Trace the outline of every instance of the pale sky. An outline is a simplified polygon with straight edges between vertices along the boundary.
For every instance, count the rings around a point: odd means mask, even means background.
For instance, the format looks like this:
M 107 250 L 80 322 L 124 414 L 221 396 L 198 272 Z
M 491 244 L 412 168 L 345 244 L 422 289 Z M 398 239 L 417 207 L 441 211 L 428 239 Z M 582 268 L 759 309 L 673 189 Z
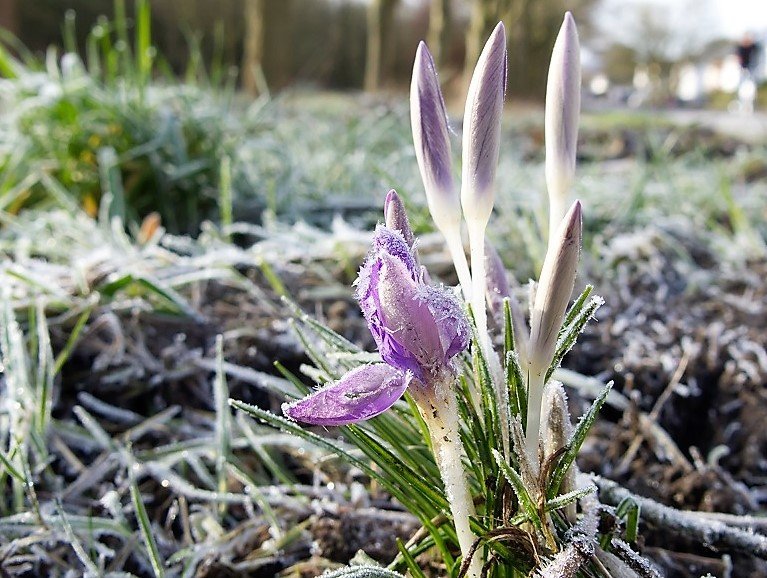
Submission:
M 767 31 L 767 0 L 713 0 L 722 31 L 726 36 L 736 38 L 741 36 L 746 32 L 750 31 L 763 34 Z
M 699 28 L 698 32 L 706 36 L 719 37 L 739 38 L 748 31 L 761 35 L 767 34 L 767 0 L 602 0 L 598 18 L 606 22 L 609 29 L 615 30 L 614 26 L 618 23 L 618 30 L 622 19 L 636 12 L 632 9 L 640 4 L 653 7 L 672 28 L 691 30 Z

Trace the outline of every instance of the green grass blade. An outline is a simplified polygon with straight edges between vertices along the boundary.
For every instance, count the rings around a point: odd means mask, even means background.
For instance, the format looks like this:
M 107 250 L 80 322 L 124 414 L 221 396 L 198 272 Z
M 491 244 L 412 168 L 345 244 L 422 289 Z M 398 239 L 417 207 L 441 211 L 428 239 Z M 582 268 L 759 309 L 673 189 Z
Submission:
M 66 341 L 65 345 L 56 357 L 54 361 L 53 371 L 54 375 L 58 375 L 73 351 L 76 344 L 95 306 L 95 303 L 85 309 L 78 318 Z
M 501 472 L 510 484 L 518 498 L 521 506 L 526 515 L 540 532 L 542 529 L 542 524 L 535 501 L 533 500 L 524 484 L 521 477 L 506 461 L 501 453 L 497 449 L 492 450 L 496 462 L 499 467 Z
M 216 368 L 214 380 L 215 428 L 216 448 L 215 466 L 217 477 L 217 490 L 222 493 L 227 491 L 227 478 L 226 465 L 230 450 L 231 438 L 230 409 L 228 405 L 229 393 L 226 377 L 223 367 L 223 336 L 219 334 L 216 338 Z M 226 504 L 222 502 L 219 506 L 219 514 L 224 515 L 226 508 Z
M 590 494 L 595 492 L 596 488 L 592 485 L 578 489 L 556 497 L 550 500 L 546 504 L 546 511 L 553 511 L 564 507 Z
M 135 510 L 141 536 L 145 546 L 155 578 L 165 578 L 164 565 L 156 542 L 148 515 L 142 499 L 138 485 L 134 475 L 132 464 L 129 464 L 128 468 L 130 479 L 130 493 L 132 502 Z
M 619 504 L 616 509 L 616 515 L 620 518 L 625 519 L 626 528 L 625 531 L 626 538 L 629 543 L 635 543 L 638 536 L 638 530 L 641 508 L 639 504 L 635 502 L 632 498 L 626 496 Z
M 402 560 L 413 578 L 427 578 L 425 574 L 400 538 L 396 538 L 396 544 Z
M 77 557 L 86 569 L 86 575 L 98 576 L 103 574 L 88 555 L 85 549 L 72 528 L 61 503 L 57 498 L 56 503 L 56 509 L 64 532 L 69 542 Z
M 604 304 L 604 300 L 598 296 L 594 296 L 587 304 L 581 305 L 580 309 L 573 316 L 571 323 L 564 328 L 559 337 L 555 354 L 546 375 L 546 381 L 547 383 L 553 373 L 559 366 L 565 355 L 570 351 L 586 324 L 593 316 L 598 309 Z

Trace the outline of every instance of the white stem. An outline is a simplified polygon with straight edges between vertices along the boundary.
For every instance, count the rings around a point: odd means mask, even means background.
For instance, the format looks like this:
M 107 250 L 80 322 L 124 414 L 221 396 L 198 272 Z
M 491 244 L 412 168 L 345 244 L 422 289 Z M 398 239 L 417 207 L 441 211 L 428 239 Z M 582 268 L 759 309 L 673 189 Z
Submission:
M 540 467 L 539 458 L 539 447 L 541 414 L 544 382 L 544 373 L 545 369 L 539 368 L 529 365 L 528 374 L 528 388 L 527 413 L 525 439 L 525 447 L 527 455 L 531 465 L 537 473 Z
M 460 226 L 453 230 L 442 230 L 447 246 L 454 264 L 461 288 L 465 299 L 469 301 L 471 297 L 471 277 L 468 264 L 464 250 L 461 235 Z
M 509 457 L 509 399 L 504 376 L 499 357 L 493 347 L 487 326 L 486 301 L 485 234 L 486 225 L 479 221 L 470 221 L 468 227 L 470 244 L 472 276 L 472 310 L 477 328 L 479 345 L 487 362 L 495 393 L 496 403 L 500 416 L 503 448 L 505 456 Z
M 460 548 L 465 560 L 476 537 L 470 527 L 470 517 L 476 514 L 466 474 L 463 465 L 463 446 L 460 437 L 460 427 L 457 403 L 451 386 L 445 383 L 429 401 L 432 407 L 422 407 L 422 412 L 429 427 L 435 458 L 439 467 L 453 519 Z M 480 547 L 475 553 L 468 569 L 467 578 L 480 578 L 483 556 L 483 551 Z
M 549 219 L 548 240 L 548 244 L 550 244 L 554 235 L 555 235 L 566 211 L 566 207 L 564 195 L 554 194 L 549 194 Z
M 470 245 L 471 261 L 472 296 L 471 301 L 478 333 L 481 336 L 487 335 L 485 259 L 484 251 L 485 239 L 484 235 L 486 224 L 478 221 L 469 221 L 468 228 Z M 484 337 L 480 338 L 484 341 Z

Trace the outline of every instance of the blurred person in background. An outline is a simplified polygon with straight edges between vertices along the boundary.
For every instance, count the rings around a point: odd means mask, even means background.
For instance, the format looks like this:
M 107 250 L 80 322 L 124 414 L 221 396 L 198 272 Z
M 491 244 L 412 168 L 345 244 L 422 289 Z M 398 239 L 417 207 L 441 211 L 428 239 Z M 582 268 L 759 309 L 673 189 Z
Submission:
M 755 42 L 753 37 L 750 33 L 746 33 L 737 46 L 737 54 L 741 70 L 739 86 L 737 91 L 740 110 L 749 113 L 753 112 L 757 89 L 754 74 L 759 56 L 760 45 Z

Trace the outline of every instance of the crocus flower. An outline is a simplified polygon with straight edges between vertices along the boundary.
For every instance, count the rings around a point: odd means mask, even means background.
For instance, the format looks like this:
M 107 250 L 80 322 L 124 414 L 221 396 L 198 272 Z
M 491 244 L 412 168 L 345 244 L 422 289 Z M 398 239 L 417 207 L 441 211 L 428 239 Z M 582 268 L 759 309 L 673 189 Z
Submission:
M 437 228 L 444 237 L 455 267 L 464 296 L 469 297 L 471 289 L 471 278 L 461 238 L 461 201 L 453 176 L 448 118 L 433 59 L 425 43 L 421 42 L 417 50 L 414 64 L 410 96 L 411 123 L 415 152 L 426 195 L 429 211 Z
M 433 59 L 425 43 L 421 42 L 418 47 L 414 64 L 410 96 L 411 124 L 416 157 L 424 185 L 429 209 L 436 226 L 444 234 L 451 234 L 460 229 L 461 209 L 459 194 L 455 186 L 452 170 L 451 149 L 447 114 Z
M 372 364 L 354 369 L 337 381 L 296 402 L 283 405 L 283 412 L 287 417 L 311 424 L 331 426 L 343 425 L 371 418 L 392 406 L 408 387 L 417 387 L 420 394 L 427 394 L 445 380 L 445 376 L 454 374 L 452 358 L 468 347 L 469 337 L 468 322 L 457 300 L 449 291 L 426 284 L 411 249 L 400 232 L 380 224 L 376 230 L 372 248 L 358 275 L 356 296 L 385 364 Z
M 494 202 L 494 184 L 500 149 L 501 121 L 507 76 L 505 29 L 503 23 L 499 22 L 484 47 L 474 71 L 468 92 L 463 125 L 463 155 L 461 202 L 465 218 L 470 225 L 473 220 L 482 221 L 486 224 L 491 214 Z
M 542 401 L 545 376 L 556 350 L 557 341 L 569 301 L 573 291 L 582 238 L 582 211 L 580 202 L 576 201 L 569 210 L 549 244 L 532 308 L 530 325 L 531 329 L 527 352 L 528 374 L 528 406 L 526 436 L 526 451 L 531 462 L 537 464 Z
M 484 237 L 486 228 L 494 205 L 495 176 L 499 157 L 502 115 L 507 73 L 505 27 L 499 22 L 484 47 L 474 71 L 467 95 L 463 129 L 461 202 L 470 240 L 472 285 L 471 296 L 473 311 L 484 354 L 488 359 L 493 355 L 487 334 L 485 299 Z M 491 371 L 499 373 L 500 363 L 496 364 L 490 359 Z
M 562 220 L 548 248 L 532 308 L 529 359 L 532 371 L 546 371 L 553 357 L 559 333 L 574 286 L 582 239 L 582 210 L 580 201 L 576 201 Z
M 550 209 L 550 238 L 555 234 L 557 226 L 564 215 L 569 189 L 574 177 L 575 170 L 580 104 L 581 78 L 578 35 L 575 23 L 571 13 L 567 12 L 553 48 L 548 75 L 545 114 L 545 135 L 546 157 L 545 169 Z

